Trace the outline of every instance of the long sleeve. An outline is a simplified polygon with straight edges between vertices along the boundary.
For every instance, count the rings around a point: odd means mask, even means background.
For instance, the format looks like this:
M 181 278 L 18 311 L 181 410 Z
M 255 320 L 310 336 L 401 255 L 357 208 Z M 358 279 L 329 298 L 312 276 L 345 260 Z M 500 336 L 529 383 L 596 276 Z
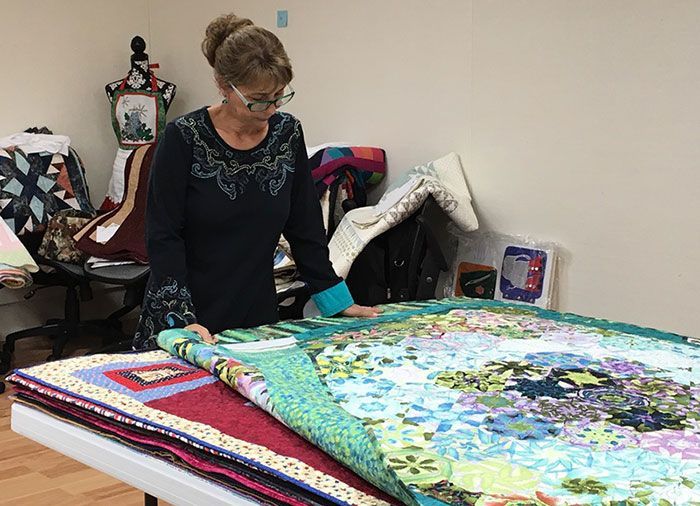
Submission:
M 290 213 L 283 234 L 290 244 L 292 254 L 302 279 L 310 288 L 313 299 L 322 315 L 332 316 L 346 309 L 354 303 L 345 281 L 336 274 L 329 259 L 329 254 L 322 216 L 321 208 L 308 164 L 303 133 L 299 124 L 299 135 L 296 154 Z
M 183 234 L 185 219 L 185 206 L 188 180 L 191 162 L 191 154 L 177 126 L 169 123 L 158 146 L 150 174 L 146 218 L 146 239 L 151 275 L 142 306 L 142 313 L 134 339 L 134 349 L 154 348 L 154 336 L 166 328 L 179 328 L 197 322 L 187 282 L 186 252 Z

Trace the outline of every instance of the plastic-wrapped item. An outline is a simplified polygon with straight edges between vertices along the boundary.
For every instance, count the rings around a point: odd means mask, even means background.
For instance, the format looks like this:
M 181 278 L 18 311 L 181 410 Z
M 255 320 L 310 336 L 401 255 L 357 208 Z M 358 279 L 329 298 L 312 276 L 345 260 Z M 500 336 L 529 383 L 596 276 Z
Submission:
M 465 234 L 454 227 L 450 227 L 453 254 L 450 270 L 443 283 L 443 292 L 445 296 L 463 295 L 475 298 L 491 299 L 526 303 L 549 309 L 553 307 L 558 259 L 557 244 L 541 241 L 530 237 L 508 235 L 492 232 L 476 232 Z

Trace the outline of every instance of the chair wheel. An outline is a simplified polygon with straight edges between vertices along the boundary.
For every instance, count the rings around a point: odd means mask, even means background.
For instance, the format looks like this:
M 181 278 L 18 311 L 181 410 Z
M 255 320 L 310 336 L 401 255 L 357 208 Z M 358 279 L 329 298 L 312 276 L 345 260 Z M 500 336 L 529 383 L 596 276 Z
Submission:
M 0 380 L 0 394 L 4 393 L 5 389 L 5 385 L 3 381 L 2 383 Z

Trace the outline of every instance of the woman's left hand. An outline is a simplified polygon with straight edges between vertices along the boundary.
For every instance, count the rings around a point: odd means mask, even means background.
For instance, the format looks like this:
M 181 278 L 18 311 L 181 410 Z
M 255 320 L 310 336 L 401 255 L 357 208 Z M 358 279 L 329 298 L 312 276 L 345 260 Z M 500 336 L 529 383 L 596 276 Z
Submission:
M 341 315 L 349 317 L 363 317 L 370 318 L 380 316 L 378 315 L 382 313 L 382 309 L 374 307 L 368 307 L 354 304 L 341 312 Z

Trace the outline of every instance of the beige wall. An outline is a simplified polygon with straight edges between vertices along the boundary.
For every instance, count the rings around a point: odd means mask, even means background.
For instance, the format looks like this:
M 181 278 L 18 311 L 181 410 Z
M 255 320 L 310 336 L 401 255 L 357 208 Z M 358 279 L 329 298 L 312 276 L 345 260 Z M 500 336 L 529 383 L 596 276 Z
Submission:
M 303 0 L 187 1 L 127 1 L 127 9 L 103 9 L 107 2 L 53 2 L 6 3 L 18 19 L 39 5 L 52 9 L 52 16 L 38 19 L 39 34 L 20 46 L 16 36 L 6 37 L 0 55 L 14 58 L 25 72 L 2 80 L 0 131 L 8 133 L 34 123 L 46 123 L 70 135 L 86 158 L 94 195 L 103 196 L 115 147 L 102 85 L 124 73 L 128 65 L 128 41 L 135 32 L 147 37 L 152 60 L 161 63 L 160 75 L 180 87 L 170 117 L 218 100 L 211 74 L 198 48 L 205 26 L 212 17 L 232 9 L 275 31 L 284 42 L 295 66 L 297 96 L 289 109 L 303 120 L 308 143 L 342 140 L 385 147 L 390 158 L 390 178 L 412 166 L 453 150 L 462 155 L 482 224 L 491 229 L 560 242 L 566 251 L 560 286 L 560 309 L 700 335 L 700 312 L 695 310 L 695 285 L 700 279 L 700 177 L 696 170 L 700 156 L 700 103 L 698 53 L 700 49 L 700 2 L 692 0 L 536 1 Z M 280 7 L 289 10 L 289 28 L 275 29 L 275 13 Z M 60 83 L 48 86 L 34 75 L 39 66 Z M 8 25 L 22 35 L 22 24 Z M 68 64 L 57 64 L 65 51 Z
M 275 32 L 282 40 L 292 60 L 295 72 L 294 87 L 298 94 L 287 109 L 300 117 L 304 126 L 307 144 L 339 140 L 382 146 L 388 151 L 393 170 L 399 171 L 417 162 L 437 157 L 450 149 L 466 152 L 467 145 L 470 45 L 470 3 L 457 1 L 387 0 L 368 2 L 290 0 L 282 3 L 265 0 L 237 2 L 201 1 L 195 6 L 186 1 L 152 0 L 152 13 L 170 11 L 162 15 L 152 15 L 151 26 L 154 47 L 160 52 L 164 71 L 184 89 L 173 109 L 179 114 L 218 99 L 210 69 L 199 48 L 206 25 L 216 15 L 232 10 Z M 282 29 L 275 28 L 277 8 L 288 9 L 289 27 Z
M 528 234 L 560 242 L 568 251 L 561 281 L 560 302 L 561 309 L 700 335 L 697 287 L 700 280 L 700 96 L 700 30 L 700 1 L 648 1 L 626 0 L 582 2 L 553 0 L 545 1 L 473 2 L 473 109 L 468 156 L 472 184 L 484 224 L 502 231 Z

